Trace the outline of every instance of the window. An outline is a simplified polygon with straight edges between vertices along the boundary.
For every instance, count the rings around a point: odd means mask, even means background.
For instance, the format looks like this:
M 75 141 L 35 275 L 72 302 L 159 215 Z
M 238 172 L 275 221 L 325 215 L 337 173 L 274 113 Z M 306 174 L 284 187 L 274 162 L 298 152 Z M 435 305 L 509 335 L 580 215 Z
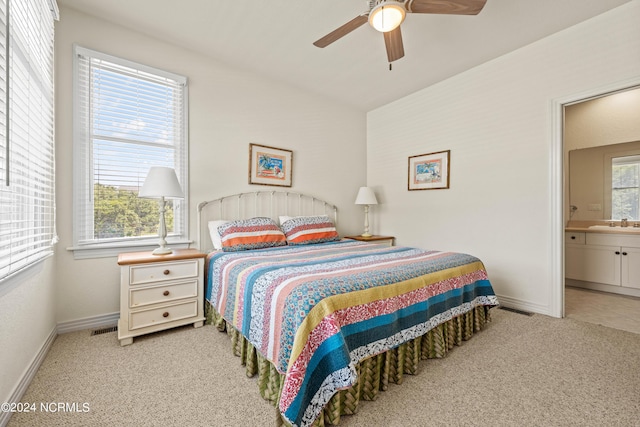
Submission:
M 162 166 L 174 168 L 186 197 L 187 191 L 187 81 L 184 77 L 80 47 L 74 46 L 74 249 L 76 258 L 113 255 L 113 251 L 95 251 L 98 249 L 156 244 L 159 219 L 158 201 L 138 198 L 138 193 L 151 166 Z M 185 241 L 187 233 L 187 197 L 167 203 L 167 241 Z M 89 249 L 91 254 L 83 253 L 82 249 Z
M 54 160 L 54 106 L 53 73 L 54 21 L 57 17 L 57 7 L 54 0 L 0 0 L 0 281 L 52 254 L 52 246 L 56 243 L 55 227 Z
M 616 157 L 612 158 L 612 219 L 619 220 L 625 218 L 629 220 L 640 220 L 640 154 L 634 156 Z

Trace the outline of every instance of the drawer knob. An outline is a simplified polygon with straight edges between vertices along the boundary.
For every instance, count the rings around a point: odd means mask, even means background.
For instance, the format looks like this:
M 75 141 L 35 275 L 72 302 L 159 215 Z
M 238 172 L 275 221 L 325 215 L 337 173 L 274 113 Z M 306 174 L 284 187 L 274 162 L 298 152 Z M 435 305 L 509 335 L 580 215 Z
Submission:
M 616 256 L 617 255 L 620 255 L 620 251 L 615 251 Z
M 165 312 L 161 315 L 166 318 L 167 317 L 169 316 L 169 312 Z
M 626 256 L 627 254 L 627 252 L 622 252 L 622 255 Z
M 571 236 L 571 239 L 575 240 L 577 238 L 575 236 Z
M 164 275 L 168 275 L 170 274 L 170 270 L 168 269 L 164 270 L 163 273 Z
M 164 296 L 167 296 L 171 293 L 167 290 L 165 290 L 163 293 Z

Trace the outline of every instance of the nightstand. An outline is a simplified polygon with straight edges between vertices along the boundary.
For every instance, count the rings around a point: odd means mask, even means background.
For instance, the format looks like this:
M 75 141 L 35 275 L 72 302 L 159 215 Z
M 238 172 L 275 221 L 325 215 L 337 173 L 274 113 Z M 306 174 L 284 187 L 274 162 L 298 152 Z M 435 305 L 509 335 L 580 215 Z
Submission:
M 195 249 L 177 249 L 167 255 L 154 255 L 150 252 L 141 252 L 123 253 L 118 256 L 118 263 L 121 269 L 120 318 L 118 324 L 118 338 L 122 346 L 132 344 L 133 337 L 191 323 L 196 327 L 201 327 L 204 321 L 203 300 L 203 270 L 205 254 Z
M 393 246 L 395 237 L 391 236 L 387 236 L 373 235 L 369 237 L 365 237 L 358 235 L 354 236 L 344 236 L 344 238 L 349 239 L 366 242 L 369 242 L 389 246 Z

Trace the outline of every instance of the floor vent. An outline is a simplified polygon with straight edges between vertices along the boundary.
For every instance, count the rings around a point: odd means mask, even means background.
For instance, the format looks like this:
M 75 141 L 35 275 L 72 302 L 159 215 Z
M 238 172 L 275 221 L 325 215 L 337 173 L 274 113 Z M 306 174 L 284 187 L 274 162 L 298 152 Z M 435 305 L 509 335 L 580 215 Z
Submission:
M 509 311 L 515 313 L 524 315 L 529 316 L 533 316 L 534 313 L 529 312 L 512 308 L 508 307 L 500 306 L 499 308 L 503 310 Z
M 116 327 L 118 326 L 109 326 L 111 327 L 107 327 L 94 330 L 91 331 L 91 336 L 99 335 L 107 333 L 116 332 L 118 328 Z

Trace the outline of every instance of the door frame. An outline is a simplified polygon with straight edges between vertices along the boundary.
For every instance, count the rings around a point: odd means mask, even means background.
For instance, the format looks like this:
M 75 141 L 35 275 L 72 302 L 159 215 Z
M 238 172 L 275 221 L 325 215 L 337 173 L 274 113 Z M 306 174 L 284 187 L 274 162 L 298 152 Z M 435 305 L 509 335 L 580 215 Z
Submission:
M 564 296 L 565 279 L 564 266 L 564 231 L 566 222 L 564 208 L 566 204 L 564 187 L 565 181 L 566 163 L 569 159 L 565 159 L 563 134 L 564 124 L 564 107 L 570 105 L 594 99 L 635 88 L 640 87 L 640 75 L 633 78 L 612 83 L 606 85 L 552 100 L 551 113 L 552 136 L 551 141 L 550 166 L 551 180 L 550 202 L 551 214 L 551 248 L 550 252 L 551 260 L 552 289 L 550 305 L 552 317 L 565 317 Z

